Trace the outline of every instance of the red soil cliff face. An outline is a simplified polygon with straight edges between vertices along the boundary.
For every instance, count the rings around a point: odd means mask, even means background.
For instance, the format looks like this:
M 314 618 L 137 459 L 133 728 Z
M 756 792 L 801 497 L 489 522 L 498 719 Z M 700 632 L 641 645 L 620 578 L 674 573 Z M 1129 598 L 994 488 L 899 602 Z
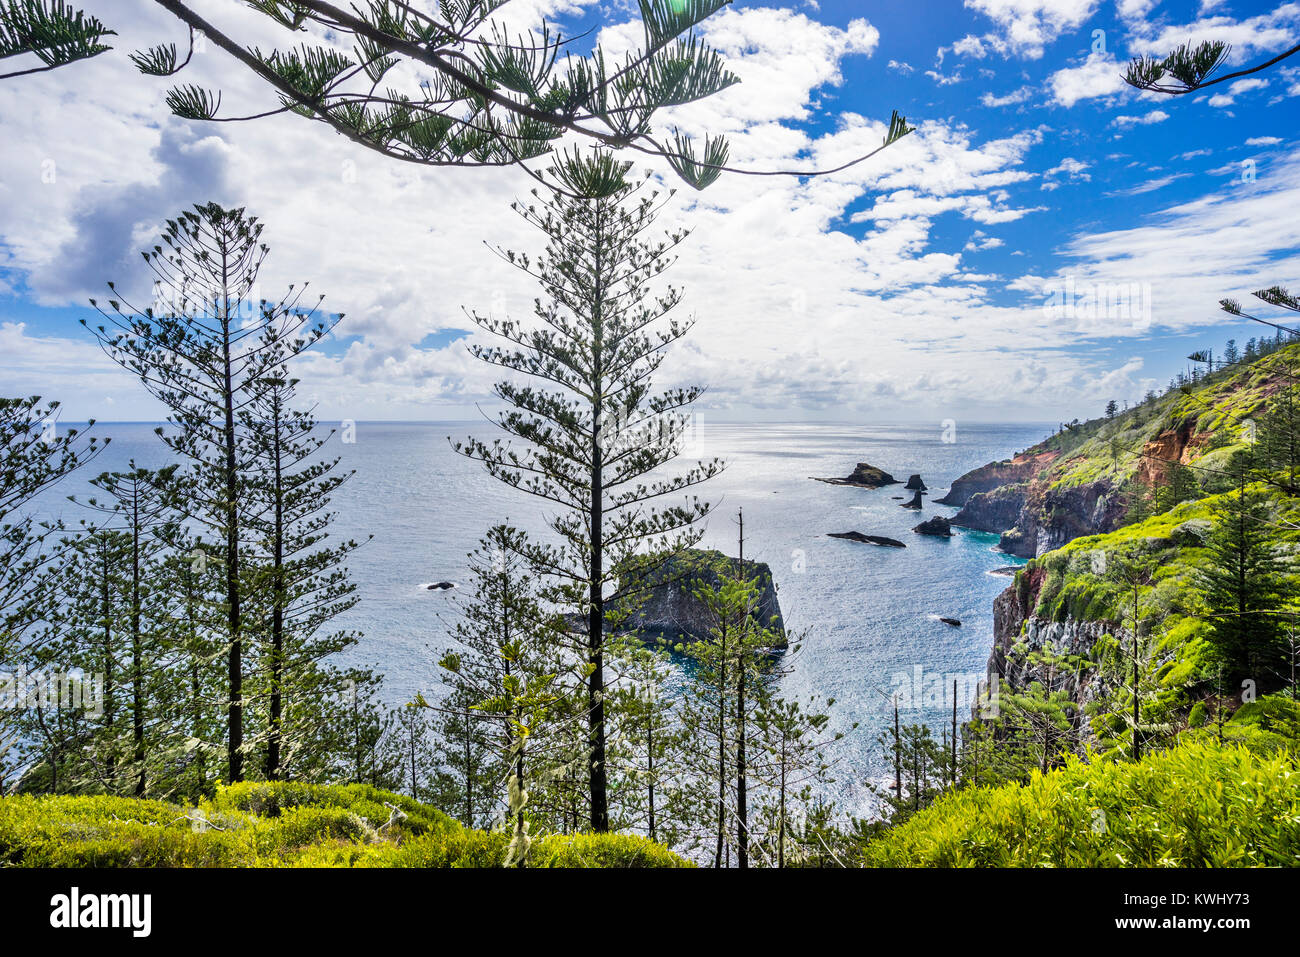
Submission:
M 1149 487 L 1162 483 L 1168 462 L 1176 462 L 1185 463 L 1189 457 L 1189 451 L 1205 443 L 1208 437 L 1194 433 L 1194 421 L 1189 420 L 1176 429 L 1163 431 L 1155 439 L 1145 444 L 1142 450 L 1143 459 L 1136 473 L 1136 479 Z

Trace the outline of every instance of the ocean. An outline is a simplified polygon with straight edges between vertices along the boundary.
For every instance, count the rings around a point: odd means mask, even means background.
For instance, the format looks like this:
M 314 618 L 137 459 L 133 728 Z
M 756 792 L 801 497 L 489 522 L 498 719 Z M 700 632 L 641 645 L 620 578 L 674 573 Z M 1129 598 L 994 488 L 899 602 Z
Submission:
M 957 529 L 950 540 L 911 533 L 923 517 L 954 514 L 955 509 L 931 504 L 959 475 L 986 462 L 1006 458 L 1044 437 L 1050 425 L 725 424 L 703 421 L 694 430 L 687 453 L 693 458 L 724 458 L 727 470 L 698 490 L 715 507 L 701 545 L 735 554 L 738 510 L 745 511 L 746 557 L 770 564 L 788 630 L 802 638 L 802 649 L 785 664 L 781 690 L 788 696 L 834 698 L 830 727 L 845 734 L 829 749 L 835 781 L 830 794 L 848 813 L 867 814 L 874 802 L 865 784 L 885 782 L 890 772 L 878 737 L 892 717 L 888 698 L 903 693 L 903 723 L 929 723 L 937 737 L 951 719 L 951 698 L 935 699 L 931 691 L 959 679 L 959 695 L 984 673 L 992 641 L 992 601 L 1010 580 L 989 572 L 1022 561 L 996 551 L 997 536 Z M 503 521 L 542 535 L 545 506 L 488 478 L 480 465 L 455 453 L 449 440 L 494 435 L 492 425 L 482 422 L 357 423 L 352 444 L 335 435 L 329 446 L 356 475 L 334 495 L 339 535 L 367 541 L 348 562 L 361 601 L 340 623 L 366 635 L 350 655 L 385 675 L 383 700 L 397 706 L 421 692 L 434 699 L 442 692 L 436 662 L 448 644 L 456 591 L 428 591 L 425 584 L 443 580 L 465 582 L 465 557 L 491 525 Z M 102 471 L 165 464 L 167 452 L 150 425 L 97 423 L 93 432 L 114 439 L 103 455 L 40 498 L 39 515 L 75 523 L 86 515 L 65 496 L 87 494 L 87 479 Z M 901 484 L 872 490 L 815 482 L 812 477 L 847 476 L 858 462 L 870 462 L 902 480 L 918 472 L 932 491 L 921 513 L 900 507 Z M 851 530 L 894 538 L 907 544 L 902 550 L 831 538 L 826 534 Z M 940 622 L 940 616 L 959 619 L 960 628 Z

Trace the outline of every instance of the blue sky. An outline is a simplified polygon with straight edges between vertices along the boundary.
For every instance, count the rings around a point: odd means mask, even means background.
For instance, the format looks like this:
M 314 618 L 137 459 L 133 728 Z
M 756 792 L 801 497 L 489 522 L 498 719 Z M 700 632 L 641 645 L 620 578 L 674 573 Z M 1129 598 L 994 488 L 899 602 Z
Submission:
M 1215 303 L 1273 283 L 1300 285 L 1300 168 L 1293 131 L 1300 112 L 1300 62 L 1178 99 L 1137 93 L 1117 80 L 1129 56 L 1212 36 L 1233 42 L 1233 68 L 1260 61 L 1300 41 L 1300 4 L 1091 0 L 735 4 L 703 31 L 743 77 L 740 87 L 668 117 L 690 131 L 727 131 L 737 163 L 752 168 L 827 166 L 872 148 L 895 107 L 919 126 L 917 133 L 847 174 L 812 180 L 729 177 L 700 195 L 682 189 L 667 216 L 695 231 L 674 274 L 699 325 L 663 369 L 668 381 L 709 383 L 707 413 L 719 420 L 1055 419 L 1093 416 L 1110 397 L 1132 401 L 1185 366 L 1188 351 L 1262 333 L 1253 323 L 1228 322 Z M 5 392 L 38 392 L 64 401 L 70 415 L 150 419 L 156 412 L 136 385 L 98 355 L 76 322 L 105 280 L 140 281 L 136 261 L 163 218 L 194 201 L 244 204 L 264 220 L 273 252 L 262 278 L 270 288 L 308 278 L 345 317 L 334 340 L 301 370 L 325 416 L 410 419 L 466 416 L 487 396 L 492 374 L 466 356 L 463 307 L 520 312 L 533 293 L 484 249 L 483 241 L 532 250 L 538 241 L 505 207 L 529 185 L 519 173 L 397 169 L 294 117 L 206 127 L 169 118 L 160 101 L 165 87 L 134 74 L 124 54 L 135 45 L 181 38 L 172 20 L 149 2 L 87 3 L 122 34 L 119 49 L 90 63 L 0 86 L 0 120 L 12 138 L 0 161 L 0 370 Z M 636 32 L 627 5 L 527 0 L 574 30 L 596 25 L 611 49 Z M 219 82 L 231 104 L 265 105 L 267 93 L 214 50 L 196 58 L 194 82 Z M 1043 303 L 1067 288 L 1122 296 L 1131 309 L 1100 316 L 1053 313 Z M 261 30 L 242 8 L 210 1 L 197 6 Z

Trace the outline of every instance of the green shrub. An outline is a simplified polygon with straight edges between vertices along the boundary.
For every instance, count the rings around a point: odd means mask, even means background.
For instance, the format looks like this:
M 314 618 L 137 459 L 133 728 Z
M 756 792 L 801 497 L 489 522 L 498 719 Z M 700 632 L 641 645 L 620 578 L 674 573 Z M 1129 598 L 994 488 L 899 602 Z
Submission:
M 1198 741 L 1149 756 L 1139 763 L 1087 763 L 1071 758 L 1063 769 L 1033 776 L 1028 784 L 964 790 L 948 795 L 887 834 L 861 847 L 862 860 L 870 866 L 943 867 L 982 866 L 1165 867 L 1300 866 L 1300 778 L 1293 754 L 1257 755 L 1246 749 Z
M 406 797 L 360 785 L 332 786 L 260 782 L 226 786 L 199 808 L 104 796 L 77 797 L 20 795 L 0 798 L 0 866 L 55 867 L 499 867 L 505 862 L 507 835 L 467 829 L 441 812 Z M 684 860 L 644 838 L 622 835 L 555 835 L 537 841 L 530 865 L 552 867 L 643 867 L 686 866 Z M 405 817 L 390 824 L 391 806 L 400 808 Z
M 688 862 L 660 845 L 640 836 L 615 834 L 605 835 L 585 834 L 547 836 L 534 846 L 530 866 L 560 868 L 647 868 L 692 866 Z

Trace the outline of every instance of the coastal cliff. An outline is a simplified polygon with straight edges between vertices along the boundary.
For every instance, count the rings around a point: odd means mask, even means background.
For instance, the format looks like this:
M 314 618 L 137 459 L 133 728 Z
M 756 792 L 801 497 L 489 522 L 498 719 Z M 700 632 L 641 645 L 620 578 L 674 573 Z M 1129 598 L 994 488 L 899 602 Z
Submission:
M 1143 589 L 1144 615 L 1160 622 L 1165 668 L 1161 680 L 1177 698 L 1179 681 L 1198 666 L 1206 624 L 1183 610 L 1195 606 L 1196 568 L 1203 559 L 1204 532 L 1213 522 L 1212 504 L 1226 489 L 1216 486 L 1214 475 L 1253 438 L 1247 423 L 1284 381 L 1272 366 L 1257 363 L 1226 370 L 1146 401 L 1115 416 L 1066 426 L 1052 436 L 1009 459 L 984 465 L 960 477 L 937 503 L 959 508 L 950 524 L 1001 535 L 1000 549 L 1031 560 L 995 600 L 993 637 L 986 674 L 1018 688 L 1037 681 L 1084 705 L 1094 698 L 1100 639 L 1124 632 L 1125 615 L 1114 576 L 1106 571 L 1116 561 L 1131 561 L 1161 570 Z M 1186 474 L 1188 500 L 1151 508 L 1157 490 L 1168 492 L 1171 470 L 1180 465 L 1199 466 Z M 1035 662 L 1038 651 L 1079 660 L 1080 669 L 1049 671 Z M 1135 499 L 1147 503 L 1146 510 L 1133 510 Z
M 1060 622 L 1041 617 L 1037 613 L 1041 588 L 1046 577 L 1046 568 L 1034 567 L 1020 573 L 1014 582 L 995 598 L 993 644 L 987 666 L 987 679 L 990 686 L 995 679 L 1018 689 L 1036 681 L 1050 691 L 1067 690 L 1072 700 L 1085 705 L 1091 698 L 1092 674 L 1078 671 L 1050 671 L 1030 663 L 1029 654 L 1040 651 L 1086 658 L 1091 656 L 1098 640 L 1114 628 L 1116 624 L 1109 620 L 1079 620 L 1068 617 Z
M 986 464 L 959 477 L 935 503 L 959 508 L 950 520 L 952 525 L 1000 535 L 1002 551 L 1024 558 L 1037 558 L 1080 537 L 1109 533 L 1125 525 L 1134 498 L 1147 495 L 1166 482 L 1171 466 L 1195 464 L 1211 470 L 1223 464 L 1233 449 L 1241 446 L 1249 418 L 1287 380 L 1274 369 L 1249 364 L 1231 372 L 1221 372 L 1192 386 L 1151 397 L 1139 405 L 1114 416 L 1063 425 L 1054 435 L 1006 460 Z

